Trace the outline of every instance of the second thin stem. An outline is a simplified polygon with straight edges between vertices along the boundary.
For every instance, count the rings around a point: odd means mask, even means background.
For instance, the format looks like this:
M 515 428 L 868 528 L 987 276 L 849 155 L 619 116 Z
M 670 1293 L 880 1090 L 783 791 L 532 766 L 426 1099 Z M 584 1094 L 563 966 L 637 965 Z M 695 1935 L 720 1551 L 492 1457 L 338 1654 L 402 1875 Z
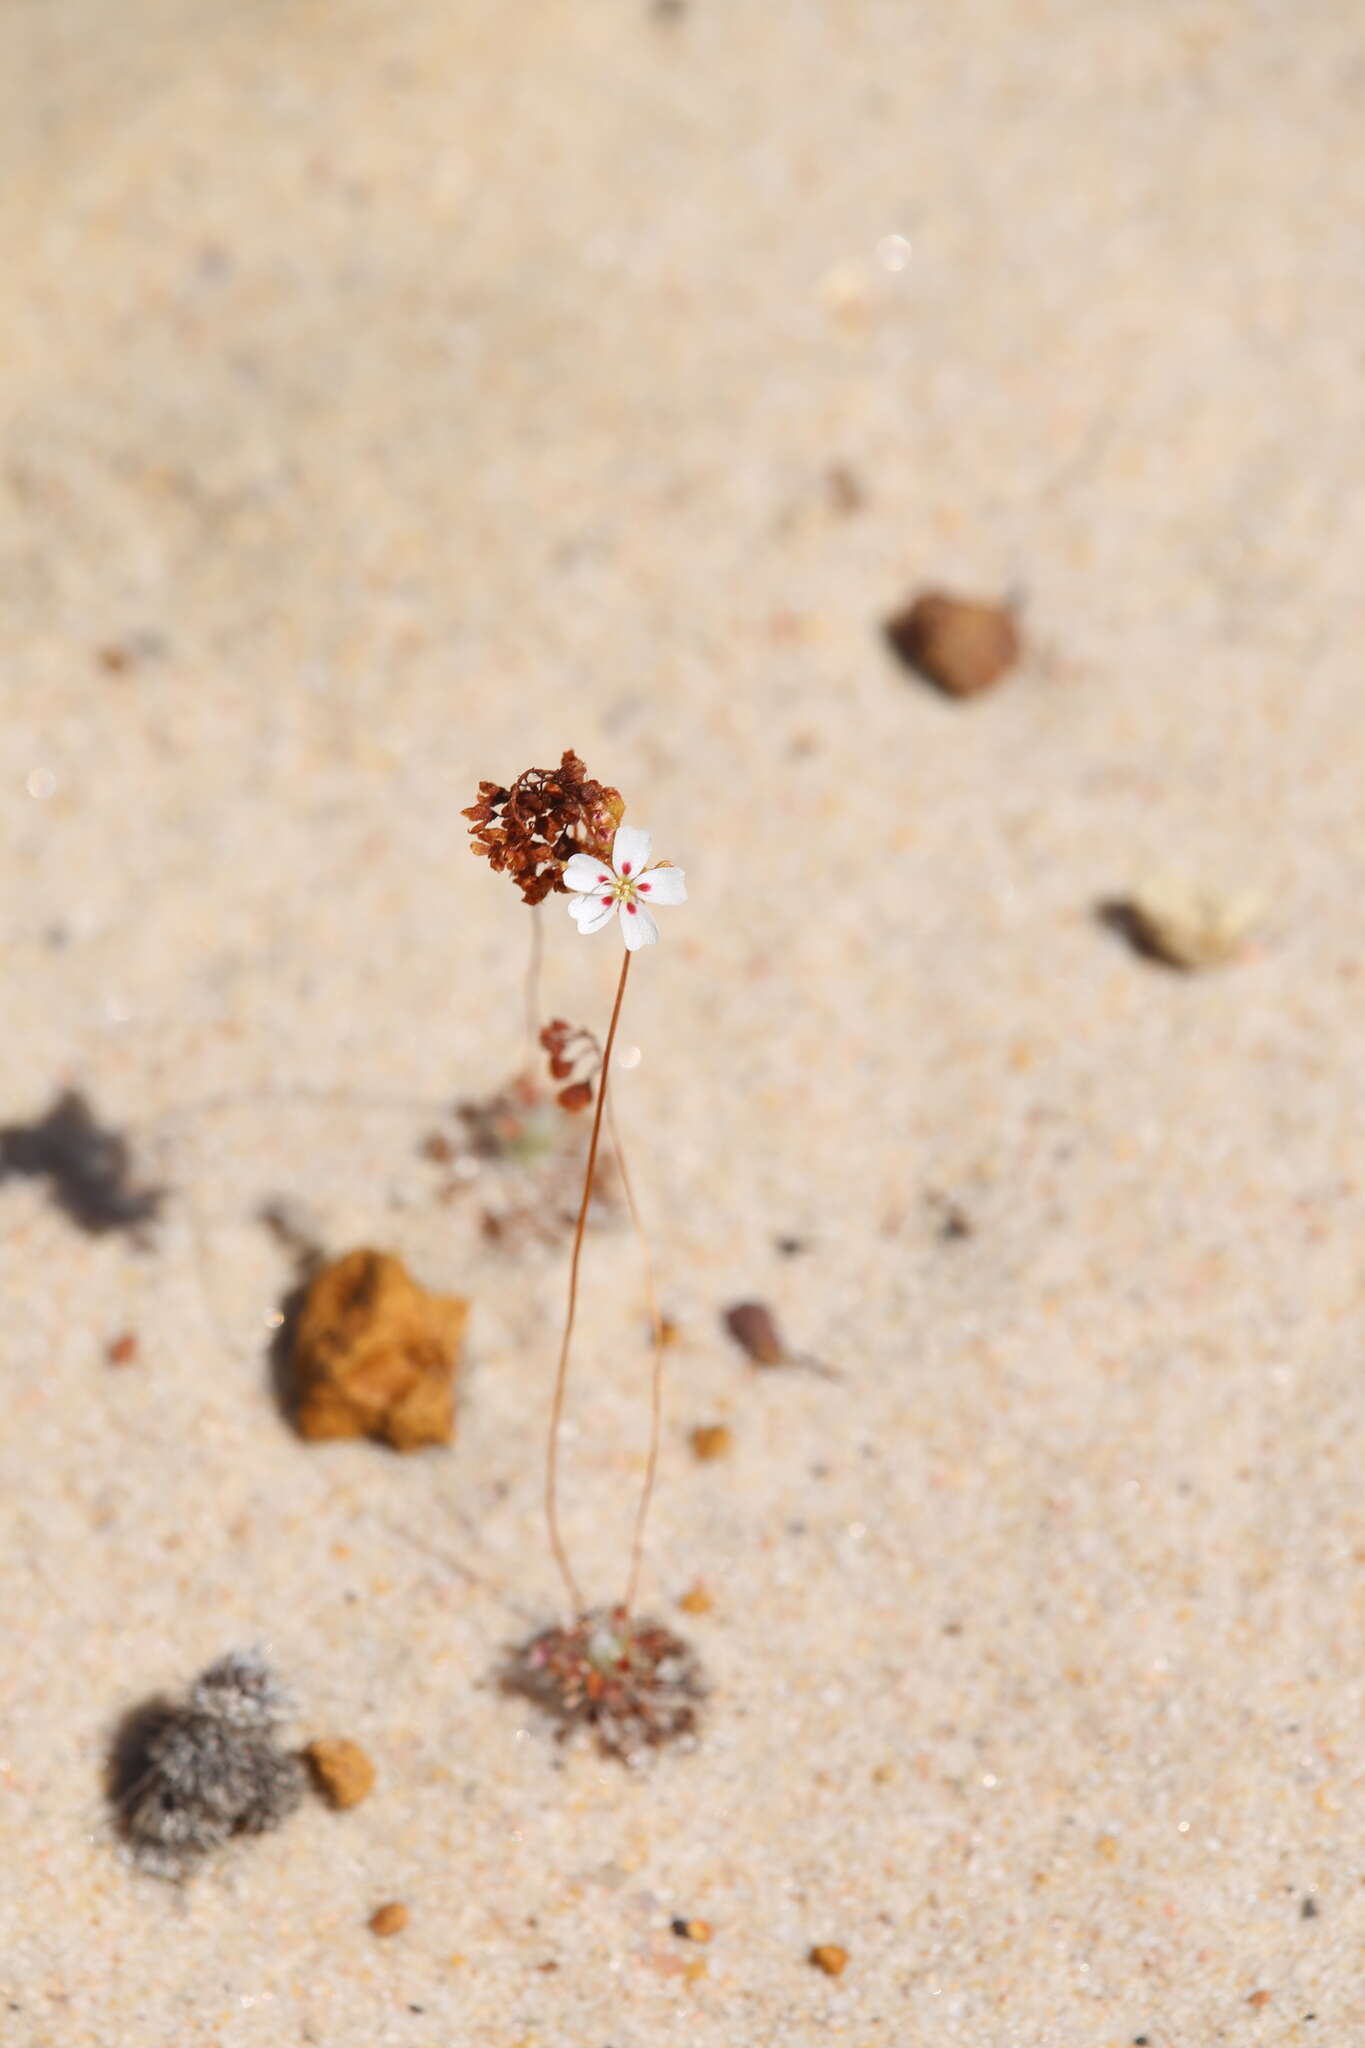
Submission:
M 558 1454 L 573 1331 L 576 1313 L 581 1252 L 591 1198 L 608 1087 L 610 1066 L 632 955 L 625 950 L 605 1045 L 590 1140 L 581 1201 L 577 1217 L 571 1257 L 568 1298 L 554 1385 L 547 1451 L 544 1500 L 550 1546 L 567 1590 L 575 1617 L 583 1612 L 583 1600 L 563 1542 L 558 1515 Z

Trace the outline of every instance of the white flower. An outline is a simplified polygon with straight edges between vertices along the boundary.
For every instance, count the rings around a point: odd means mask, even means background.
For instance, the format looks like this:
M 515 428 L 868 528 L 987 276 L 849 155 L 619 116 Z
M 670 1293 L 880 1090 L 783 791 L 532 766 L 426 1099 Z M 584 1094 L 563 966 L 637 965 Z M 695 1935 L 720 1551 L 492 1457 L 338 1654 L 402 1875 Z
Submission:
M 608 923 L 614 909 L 619 913 L 624 942 L 629 951 L 657 943 L 658 931 L 650 906 L 680 904 L 688 900 L 683 870 L 667 865 L 649 866 L 652 842 L 650 833 L 625 825 L 616 830 L 610 862 L 576 852 L 563 868 L 563 878 L 572 892 L 567 907 L 582 934 L 594 933 Z

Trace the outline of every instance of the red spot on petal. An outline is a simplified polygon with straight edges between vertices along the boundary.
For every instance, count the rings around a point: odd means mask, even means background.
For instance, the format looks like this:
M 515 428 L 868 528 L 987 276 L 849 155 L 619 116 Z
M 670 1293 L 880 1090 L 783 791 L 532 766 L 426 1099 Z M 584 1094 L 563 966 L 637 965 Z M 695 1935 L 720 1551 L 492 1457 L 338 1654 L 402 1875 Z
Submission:
M 605 875 L 599 875 L 597 879 L 599 884 L 606 887 L 609 883 L 609 878 Z
M 629 876 L 632 870 L 632 864 L 628 862 L 624 862 L 621 867 L 620 872 L 622 876 Z
M 638 906 L 634 902 L 629 902 L 625 906 L 630 915 L 636 914 Z
M 636 886 L 641 893 L 649 893 L 652 886 L 647 881 L 643 881 Z

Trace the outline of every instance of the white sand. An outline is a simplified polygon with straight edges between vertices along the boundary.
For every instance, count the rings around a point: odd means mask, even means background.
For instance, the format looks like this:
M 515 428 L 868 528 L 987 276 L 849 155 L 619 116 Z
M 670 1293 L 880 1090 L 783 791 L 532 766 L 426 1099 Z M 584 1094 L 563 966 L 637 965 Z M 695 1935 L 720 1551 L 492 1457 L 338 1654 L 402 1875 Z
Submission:
M 78 1083 L 176 1189 L 152 1252 L 81 1236 L 29 1179 L 2 1187 L 7 1642 L 0 1693 L 0 2039 L 16 2048 L 483 2048 L 780 2048 L 810 2042 L 1068 2048 L 1365 2042 L 1362 1721 L 1360 906 L 1365 869 L 1359 625 L 1364 23 L 1343 4 L 696 0 L 674 21 L 633 0 L 336 0 L 12 0 L 0 23 L 4 982 L 0 1123 Z M 631 987 L 620 1098 L 680 1345 L 651 1561 L 657 1610 L 703 1579 L 716 1607 L 688 1624 L 716 1685 L 705 1745 L 638 1780 L 551 1742 L 489 1682 L 500 1652 L 557 1601 L 539 1521 L 540 1447 L 564 1252 L 489 1257 L 413 1150 L 441 1102 L 494 1085 L 516 1058 L 525 912 L 463 848 L 472 787 L 571 745 L 624 792 L 693 885 Z M 358 1736 L 381 1771 L 372 1800 L 234 1850 L 180 1895 L 118 1861 L 98 1788 L 116 1714 L 250 1640 L 265 1640 L 300 1698 L 299 1730 Z M 460 1441 L 441 1457 L 300 1446 L 268 1401 L 262 1357 L 288 1268 L 252 1211 L 281 1190 L 312 1201 L 332 1244 L 384 1243 L 477 1304 Z M 591 1243 L 566 1487 L 574 1554 L 593 1589 L 615 1593 L 644 1427 L 639 1273 L 626 1235 Z M 921 580 L 1021 595 L 1032 656 L 1000 693 L 964 708 L 903 677 L 878 643 L 878 620 Z M 1188 979 L 1135 959 L 1092 907 L 1167 862 L 1273 905 L 1255 958 Z M 756 1293 L 842 1378 L 752 1373 L 718 1329 L 720 1308 Z M 552 916 L 551 1007 L 603 1020 L 616 951 Z M 686 1429 L 725 1419 L 735 1456 L 697 1466 Z M 408 1932 L 381 1944 L 364 1922 L 386 1898 L 408 1902 Z M 961 1202 L 974 1234 L 941 1242 L 932 1189 Z M 831 462 L 863 479 L 862 512 L 830 506 Z M 804 1960 L 821 1940 L 850 1951 L 837 1984 Z M 668 1933 L 679 1912 L 714 1924 L 705 1951 Z M 105 1341 L 130 1326 L 142 1357 L 111 1371 Z

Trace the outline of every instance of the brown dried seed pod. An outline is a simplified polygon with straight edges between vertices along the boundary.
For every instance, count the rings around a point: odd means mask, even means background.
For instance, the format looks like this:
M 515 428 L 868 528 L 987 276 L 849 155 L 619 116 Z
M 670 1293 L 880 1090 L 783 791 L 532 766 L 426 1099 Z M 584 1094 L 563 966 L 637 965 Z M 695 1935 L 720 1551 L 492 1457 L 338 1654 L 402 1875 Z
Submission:
M 481 780 L 477 802 L 462 813 L 469 818 L 474 853 L 489 859 L 492 869 L 510 874 L 528 905 L 540 903 L 550 892 L 563 889 L 561 869 L 576 850 L 605 855 L 625 810 L 618 790 L 587 778 L 582 760 L 567 749 L 557 770 L 530 768 L 508 787 Z
M 751 1301 L 737 1304 L 726 1310 L 724 1319 L 727 1330 L 754 1363 L 764 1366 L 776 1366 L 786 1361 L 787 1353 L 771 1310 L 763 1303 Z

